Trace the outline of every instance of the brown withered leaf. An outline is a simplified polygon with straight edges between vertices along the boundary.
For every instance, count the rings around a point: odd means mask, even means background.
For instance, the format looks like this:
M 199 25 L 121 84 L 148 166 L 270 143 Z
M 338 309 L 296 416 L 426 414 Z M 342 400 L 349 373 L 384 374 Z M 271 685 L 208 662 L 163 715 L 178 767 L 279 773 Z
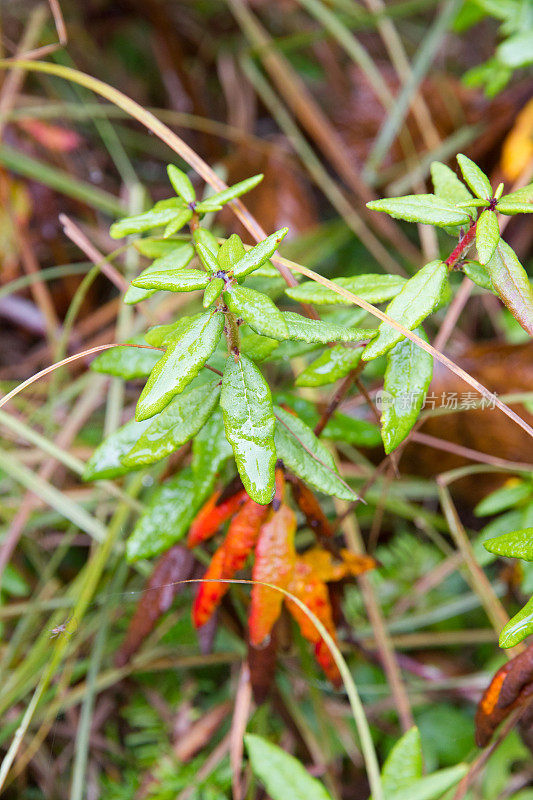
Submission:
M 174 744 L 174 754 L 179 761 L 184 762 L 189 761 L 198 752 L 203 749 L 212 738 L 214 734 L 227 718 L 232 708 L 232 701 L 225 701 L 211 709 L 195 722 L 191 726 L 185 735 L 179 737 L 178 741 Z
M 275 674 L 277 659 L 278 641 L 277 630 L 278 624 L 276 624 L 272 630 L 270 638 L 265 646 L 255 647 L 248 641 L 248 661 L 253 697 L 256 704 L 260 705 L 265 702 L 270 693 L 273 683 Z
M 185 547 L 181 545 L 175 545 L 158 560 L 147 586 L 141 597 L 134 615 L 131 621 L 124 641 L 116 655 L 115 663 L 118 668 L 124 666 L 138 649 L 146 637 L 154 628 L 158 620 L 170 607 L 175 597 L 185 586 L 176 582 L 189 579 L 194 568 L 195 560 L 191 552 Z
M 505 720 L 513 710 L 525 704 L 533 695 L 533 643 L 522 653 L 512 659 L 500 668 L 495 674 L 490 684 L 485 691 L 479 703 L 475 716 L 476 736 L 476 742 L 481 748 L 487 745 L 499 724 Z
M 317 535 L 328 539 L 332 537 L 332 528 L 317 499 L 313 492 L 298 478 L 289 473 L 288 478 L 292 486 L 292 493 L 294 500 L 306 518 L 308 525 Z

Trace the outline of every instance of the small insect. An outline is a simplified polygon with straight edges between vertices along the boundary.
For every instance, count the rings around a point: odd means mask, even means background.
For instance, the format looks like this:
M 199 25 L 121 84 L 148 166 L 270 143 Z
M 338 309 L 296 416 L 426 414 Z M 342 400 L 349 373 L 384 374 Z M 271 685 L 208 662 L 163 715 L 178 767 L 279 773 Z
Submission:
M 61 635 L 65 635 L 70 636 L 73 632 L 68 629 L 70 622 L 75 621 L 74 617 L 70 616 L 62 623 L 56 626 L 50 630 L 50 638 L 56 638 Z

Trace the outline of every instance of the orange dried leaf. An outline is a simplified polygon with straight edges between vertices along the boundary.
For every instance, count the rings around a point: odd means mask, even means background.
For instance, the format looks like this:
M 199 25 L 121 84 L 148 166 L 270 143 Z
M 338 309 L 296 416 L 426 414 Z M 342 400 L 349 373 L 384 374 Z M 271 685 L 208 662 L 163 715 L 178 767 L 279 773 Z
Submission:
M 331 635 L 335 637 L 331 606 L 326 584 L 320 580 L 315 578 L 306 571 L 302 571 L 300 561 L 296 566 L 296 578 L 288 587 L 289 591 L 299 599 L 322 623 Z M 317 643 L 321 637 L 318 630 L 313 622 L 297 604 L 287 598 L 287 606 L 290 612 L 297 622 L 304 637 L 313 643 Z
M 222 545 L 215 553 L 204 576 L 204 581 L 200 585 L 193 605 L 192 614 L 193 622 L 196 627 L 200 627 L 208 621 L 230 585 L 213 581 L 224 576 L 224 563 L 225 555 L 224 548 Z
M 239 509 L 248 496 L 244 489 L 240 489 L 229 497 L 221 499 L 222 491 L 215 492 L 199 511 L 189 530 L 187 541 L 187 547 L 192 548 L 209 538 L 217 532 L 221 525 Z
M 256 503 L 249 498 L 234 517 L 230 524 L 224 544 L 225 557 L 223 566 L 224 572 L 224 577 L 232 577 L 238 570 L 242 569 L 248 556 L 255 545 L 258 537 L 260 528 L 270 512 L 270 507 Z
M 294 538 L 296 527 L 296 517 L 289 507 L 283 504 L 262 527 L 259 536 L 252 579 L 287 588 L 291 579 L 295 561 Z M 253 585 L 251 596 L 251 607 L 249 619 L 250 641 L 253 646 L 258 646 L 267 638 L 280 613 L 283 598 L 282 594 L 265 586 Z
M 346 575 L 357 576 L 369 570 L 374 569 L 377 565 L 376 561 L 373 557 L 365 555 L 358 555 L 346 549 L 341 549 L 341 556 Z

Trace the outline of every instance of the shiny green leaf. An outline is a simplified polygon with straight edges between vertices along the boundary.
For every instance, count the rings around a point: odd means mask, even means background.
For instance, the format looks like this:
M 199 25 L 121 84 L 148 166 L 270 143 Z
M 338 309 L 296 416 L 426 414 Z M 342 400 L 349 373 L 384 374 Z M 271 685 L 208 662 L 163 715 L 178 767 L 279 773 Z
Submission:
M 500 648 L 508 648 L 513 647 L 518 644 L 533 633 L 533 596 L 526 604 L 504 627 L 500 633 L 499 644 Z
M 337 345 L 328 349 L 315 360 L 310 363 L 297 378 L 295 382 L 297 386 L 315 387 L 330 384 L 343 377 L 356 367 L 361 358 L 362 348 L 349 348 L 342 345 Z
M 383 275 L 370 273 L 347 278 L 339 278 L 332 282 L 371 303 L 379 303 L 393 298 L 400 292 L 406 281 L 403 277 L 395 275 Z M 351 302 L 331 289 L 322 285 L 315 281 L 307 281 L 295 287 L 291 287 L 285 290 L 286 294 L 294 300 L 304 303 L 310 303 L 318 305 L 327 305 L 338 304 L 347 305 Z
M 272 354 L 279 346 L 279 341 L 258 334 L 247 326 L 243 326 L 240 330 L 240 335 L 241 341 L 240 346 L 242 351 L 255 362 L 260 362 Z
M 532 495 L 532 486 L 527 482 L 520 481 L 505 485 L 495 490 L 477 504 L 473 512 L 478 516 L 486 516 L 499 513 L 527 500 Z
M 214 253 L 206 246 L 199 241 L 196 245 L 196 249 L 200 258 L 201 263 L 207 271 L 212 274 L 216 274 L 219 270 L 219 266 L 218 261 Z
M 276 453 L 274 443 L 274 417 L 272 409 L 272 399 L 269 387 L 256 365 L 249 359 L 243 353 L 236 361 L 228 356 L 224 373 L 220 403 L 223 412 L 226 437 L 232 446 L 237 467 L 246 490 L 251 498 L 257 503 L 266 504 L 271 501 L 274 491 L 274 470 L 276 459 Z
M 268 795 L 274 800 L 333 800 L 320 781 L 310 775 L 301 763 L 294 757 L 262 737 L 247 733 L 244 738 L 253 773 L 259 778 L 265 787 Z
M 431 381 L 433 369 L 433 357 L 406 338 L 394 345 L 387 355 L 387 366 L 384 378 L 384 384 L 382 396 L 381 429 L 385 452 L 388 454 L 395 450 L 410 432 L 417 419 L 425 398 L 425 394 Z M 426 342 L 427 338 L 421 327 L 414 331 Z
M 91 362 L 91 370 L 99 373 L 108 374 L 128 380 L 147 377 L 156 363 L 161 357 L 161 351 L 143 347 L 125 347 L 117 346 L 101 353 Z M 129 340 L 133 344 L 139 344 L 144 345 L 144 337 L 140 335 Z
M 222 413 L 220 408 L 216 408 L 200 431 L 194 439 L 192 447 L 192 465 L 197 493 L 203 497 L 207 496 L 212 490 L 216 479 L 222 466 L 233 454 L 232 448 L 226 438 Z
M 251 190 L 263 180 L 263 174 L 258 174 L 242 181 L 228 188 L 209 197 L 197 204 L 197 210 L 201 212 L 209 212 L 218 209 L 226 203 L 238 197 Z
M 176 292 L 185 292 L 197 290 L 205 288 L 209 282 L 209 277 L 205 272 L 198 270 L 182 270 L 170 270 L 163 272 L 146 272 L 141 275 L 132 282 L 133 286 L 143 289 L 147 289 L 162 290 Z
M 138 233 L 167 224 L 177 215 L 178 211 L 183 210 L 183 202 L 177 198 L 172 198 L 169 200 L 161 201 L 154 206 L 151 210 L 145 213 L 124 218 L 112 224 L 110 230 L 110 234 L 112 238 L 121 238 L 127 235 Z
M 198 433 L 209 417 L 218 403 L 220 391 L 220 381 L 212 381 L 182 393 L 167 406 L 162 411 L 143 434 L 135 445 L 122 459 L 122 463 L 128 466 L 140 466 L 156 462 L 173 452 Z
M 533 183 L 530 184 L 522 188 L 503 196 L 499 202 L 498 207 L 500 202 L 533 204 Z
M 164 229 L 163 236 L 165 239 L 173 235 L 189 222 L 193 214 L 192 209 L 186 208 L 179 211 L 169 222 Z
M 223 242 L 217 254 L 217 258 L 219 266 L 223 271 L 228 272 L 232 270 L 235 264 L 243 258 L 246 252 L 241 240 L 237 234 L 232 234 L 228 239 Z
M 155 259 L 151 265 L 142 271 L 138 277 L 143 278 L 150 273 L 178 270 L 184 269 L 191 261 L 195 253 L 193 247 L 187 243 L 177 243 L 173 242 L 170 249 Z M 133 304 L 146 299 L 154 294 L 158 290 L 154 289 L 142 289 L 138 288 L 132 284 L 128 288 L 124 297 L 124 302 L 128 304 Z
M 477 285 L 495 294 L 494 288 L 490 279 L 490 276 L 485 266 L 475 261 L 468 260 L 462 267 L 462 269 L 465 275 Z
M 133 243 L 133 245 L 140 254 L 150 258 L 156 259 L 164 256 L 184 246 L 184 243 L 176 240 L 164 240 L 159 238 L 147 237 L 140 239 L 136 239 Z
M 216 256 L 219 246 L 217 238 L 208 230 L 199 226 L 192 234 L 194 243 L 199 244 L 208 249 L 212 254 Z
M 404 286 L 400 293 L 391 301 L 386 310 L 387 314 L 406 328 L 411 330 L 418 326 L 439 304 L 446 285 L 447 269 L 443 262 L 436 260 L 422 267 Z M 402 334 L 386 322 L 382 322 L 379 327 L 379 334 L 365 349 L 362 356 L 363 360 L 370 360 L 387 352 L 393 346 L 402 339 Z
M 464 212 L 445 200 L 432 194 L 420 194 L 394 198 L 389 198 L 372 201 L 366 204 L 370 210 L 384 212 L 395 218 L 418 223 L 429 224 L 444 227 L 454 225 L 464 224 L 468 222 L 468 215 Z
M 132 420 L 108 436 L 104 440 L 96 449 L 86 464 L 82 479 L 86 481 L 115 478 L 131 472 L 134 468 L 125 466 L 120 459 L 129 451 L 142 435 L 150 423 L 148 420 L 140 422 Z
M 198 319 L 190 323 L 178 340 L 170 342 L 164 355 L 157 363 L 151 373 L 138 401 L 136 411 L 136 419 L 140 421 L 149 418 L 164 408 L 173 397 L 181 392 L 194 378 L 216 348 L 224 327 L 224 319 L 221 313 L 206 312 Z
M 238 278 L 243 278 L 259 267 L 272 256 L 281 242 L 288 232 L 288 228 L 283 228 L 271 235 L 261 242 L 247 251 L 245 255 L 233 266 L 233 275 Z
M 169 179 L 177 195 L 179 195 L 187 204 L 195 201 L 196 197 L 195 191 L 191 182 L 187 175 L 180 169 L 179 169 L 174 165 L 168 165 L 167 170 Z
M 462 154 L 458 154 L 457 159 L 465 181 L 468 185 L 476 197 L 483 199 L 490 199 L 493 195 L 492 187 L 488 178 L 482 170 L 469 158 Z
M 152 557 L 166 551 L 174 544 L 183 538 L 204 499 L 196 490 L 195 479 L 191 468 L 186 468 L 180 474 L 156 489 L 147 505 L 147 509 L 134 528 L 127 542 L 126 553 L 128 561 L 132 562 L 140 559 Z
M 498 221 L 496 213 L 491 210 L 484 210 L 478 218 L 476 225 L 476 246 L 478 253 L 480 263 L 484 265 L 490 260 L 500 239 L 500 234 Z
M 356 342 L 371 338 L 377 334 L 376 329 L 362 329 L 345 327 L 321 320 L 310 319 L 294 312 L 283 312 L 282 314 L 287 326 L 290 339 L 302 341 L 309 343 L 326 343 L 338 341 L 345 342 Z
M 179 338 L 191 323 L 199 319 L 202 314 L 199 313 L 191 316 L 185 316 L 170 324 L 154 326 L 147 331 L 144 338 L 147 343 L 155 347 L 167 346 L 170 342 Z
M 381 436 L 379 427 L 375 424 L 368 421 L 336 412 L 326 425 L 321 435 L 321 438 L 344 442 L 359 447 L 371 448 L 379 446 L 381 442 Z
M 493 285 L 499 296 L 516 319 L 529 334 L 533 336 L 533 290 L 527 274 L 511 247 L 505 242 L 500 239 L 491 258 L 486 265 Z
M 279 340 L 287 339 L 289 334 L 287 325 L 281 313 L 267 295 L 234 283 L 224 294 L 224 300 L 231 312 L 241 318 L 259 334 Z
M 324 444 L 317 438 L 312 429 L 297 417 L 281 408 L 276 406 L 275 413 L 277 418 L 276 422 L 275 443 L 278 456 L 290 470 L 303 480 L 321 492 L 347 500 L 353 500 L 358 497 L 341 478 L 331 454 Z
M 484 547 L 490 552 L 500 556 L 519 558 L 528 561 L 533 561 L 533 527 L 530 527 L 504 534 L 495 538 L 486 540 L 483 543 Z
M 453 170 L 441 162 L 436 161 L 431 164 L 431 176 L 436 196 L 452 204 L 471 201 L 472 196 L 462 181 L 458 178 Z
M 533 202 L 508 201 L 506 198 L 497 204 L 497 209 L 500 213 L 513 216 L 522 213 L 533 213 Z
M 224 289 L 225 281 L 221 278 L 212 278 L 209 282 L 205 290 L 202 303 L 204 308 L 209 308 L 218 298 Z

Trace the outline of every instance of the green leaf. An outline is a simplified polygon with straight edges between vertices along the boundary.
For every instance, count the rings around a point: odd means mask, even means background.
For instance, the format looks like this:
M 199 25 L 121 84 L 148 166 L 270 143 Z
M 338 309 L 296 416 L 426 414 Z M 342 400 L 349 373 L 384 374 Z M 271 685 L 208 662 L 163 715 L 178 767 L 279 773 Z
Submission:
M 500 202 L 521 203 L 530 205 L 533 204 L 533 183 L 532 183 L 522 188 L 503 196 L 498 203 L 498 207 Z
M 221 336 L 224 324 L 223 314 L 206 312 L 198 319 L 190 323 L 178 340 L 171 341 L 163 357 L 156 363 L 140 396 L 136 410 L 136 419 L 140 421 L 149 418 L 164 408 L 173 397 L 181 392 L 195 377 L 214 351 Z
M 403 277 L 394 275 L 367 274 L 346 278 L 339 278 L 332 282 L 371 303 L 379 303 L 393 298 L 400 292 L 406 281 Z M 285 290 L 289 297 L 299 302 L 323 305 L 341 304 L 346 305 L 351 302 L 333 290 L 314 281 L 307 281 L 295 287 L 291 287 Z
M 242 181 L 232 186 L 227 189 L 213 195 L 197 204 L 197 210 L 201 212 L 207 212 L 217 210 L 226 203 L 234 199 L 251 190 L 263 180 L 263 174 L 258 174 Z
M 491 199 L 493 195 L 492 187 L 488 178 L 484 172 L 469 158 L 462 154 L 458 154 L 457 159 L 465 181 L 468 185 L 476 197 L 483 199 Z
M 355 368 L 361 359 L 362 348 L 349 348 L 342 345 L 336 345 L 323 353 L 316 359 L 309 364 L 297 378 L 295 382 L 296 386 L 316 387 L 332 383 L 348 374 L 351 370 Z
M 499 296 L 516 319 L 529 334 L 533 336 L 533 290 L 527 274 L 511 247 L 505 242 L 501 238 L 491 258 L 486 265 L 493 285 Z
M 513 482 L 511 485 L 503 486 L 494 491 L 478 503 L 473 512 L 478 516 L 485 516 L 497 514 L 503 511 L 527 500 L 532 494 L 532 488 L 530 484 L 525 482 Z
M 529 65 L 533 62 L 533 30 L 530 29 L 525 31 L 516 33 L 508 38 L 498 45 L 496 52 L 498 59 L 506 66 L 513 69 Z
M 216 256 L 219 246 L 217 239 L 209 230 L 199 227 L 193 233 L 193 240 L 195 244 L 200 244 L 209 250 L 212 254 Z
M 179 211 L 167 225 L 163 233 L 164 238 L 167 238 L 173 235 L 185 225 L 189 222 L 193 214 L 192 209 L 186 208 Z
M 177 476 L 158 488 L 152 495 L 147 506 L 147 510 L 137 523 L 127 542 L 126 551 L 127 559 L 131 562 L 145 558 L 150 558 L 167 550 L 184 537 L 197 511 L 205 498 L 197 493 L 192 468 L 186 468 Z
M 447 202 L 453 204 L 470 201 L 473 197 L 462 181 L 458 178 L 453 170 L 441 162 L 436 161 L 431 164 L 431 176 L 436 195 Z
M 333 416 L 326 425 L 321 435 L 321 438 L 344 442 L 359 447 L 372 448 L 380 445 L 381 441 L 380 429 L 377 425 L 366 420 L 353 417 L 337 412 Z
M 309 774 L 298 760 L 275 745 L 263 738 L 252 734 L 246 734 L 244 738 L 252 770 L 265 786 L 268 795 L 274 800 L 331 800 L 331 796 L 320 782 Z
M 464 776 L 468 771 L 468 765 L 464 764 L 458 764 L 458 765 L 435 772 L 430 775 L 420 778 L 416 783 L 393 794 L 386 796 L 387 800 L 437 800 L 443 796 L 449 789 L 457 784 Z
M 533 213 L 533 202 L 521 201 L 510 201 L 506 198 L 505 198 L 497 204 L 497 210 L 501 213 L 508 215 L 514 215 L 522 213 Z
M 498 221 L 496 213 L 491 210 L 484 210 L 478 218 L 476 225 L 476 245 L 480 262 L 484 265 L 490 260 L 499 241 L 500 237 L 500 233 Z
M 172 341 L 180 337 L 190 324 L 200 318 L 201 314 L 199 313 L 191 316 L 185 316 L 180 318 L 175 322 L 170 324 L 154 326 L 147 331 L 144 338 L 147 343 L 155 347 L 159 347 L 168 345 Z
M 212 278 L 209 282 L 205 290 L 202 303 L 204 308 L 209 308 L 218 298 L 224 289 L 225 281 L 221 278 Z
M 490 552 L 500 556 L 519 558 L 528 561 L 533 561 L 533 527 L 529 527 L 502 535 L 492 539 L 489 539 L 483 542 L 484 547 Z
M 91 362 L 91 370 L 99 373 L 108 374 L 128 380 L 147 377 L 156 363 L 161 357 L 161 351 L 143 347 L 125 347 L 117 346 L 101 353 Z M 129 340 L 132 344 L 144 344 L 144 337 L 140 335 Z
M 354 500 L 358 497 L 340 477 L 332 455 L 322 442 L 317 438 L 312 429 L 297 417 L 281 408 L 276 406 L 275 413 L 277 418 L 276 425 L 275 440 L 277 453 L 287 467 L 299 477 L 321 492 L 347 500 Z
M 201 262 L 207 271 L 212 274 L 218 273 L 219 269 L 218 261 L 214 253 L 202 243 L 199 241 L 196 245 L 196 249 L 200 258 Z
M 533 632 L 533 596 L 520 611 L 505 625 L 500 634 L 499 641 L 500 648 L 508 648 L 513 647 L 522 641 Z
M 165 240 L 157 238 L 148 237 L 141 239 L 136 239 L 133 243 L 133 245 L 140 254 L 150 258 L 157 259 L 166 255 L 184 246 L 184 242 L 179 242 L 175 240 Z
M 433 361 L 432 356 L 407 339 L 402 339 L 388 353 L 382 398 L 381 431 L 385 452 L 388 454 L 395 450 L 410 432 L 417 419 L 425 398 L 425 394 L 431 381 L 433 369 Z M 421 327 L 414 331 L 426 342 L 427 338 Z
M 372 201 L 366 204 L 370 210 L 384 212 L 395 218 L 401 219 L 412 222 L 435 225 L 443 227 L 468 223 L 468 214 L 443 199 L 432 194 L 421 194 L 394 198 L 389 198 Z
M 158 461 L 173 452 L 198 433 L 209 417 L 218 403 L 220 391 L 219 385 L 221 381 L 212 381 L 181 394 L 162 411 L 143 434 L 135 445 L 122 459 L 122 463 L 131 467 L 137 467 Z
M 167 224 L 175 217 L 181 207 L 183 211 L 183 203 L 177 198 L 171 198 L 170 200 L 158 202 L 149 212 L 124 218 L 112 224 L 110 230 L 110 234 L 112 238 L 121 238 L 127 235 L 138 233 Z
M 468 261 L 463 264 L 462 269 L 466 276 L 476 284 L 482 288 L 495 293 L 494 288 L 490 279 L 490 276 L 485 266 L 475 261 Z
M 121 460 L 124 455 L 128 453 L 144 432 L 150 423 L 146 420 L 141 422 L 132 420 L 108 436 L 97 448 L 86 464 L 82 478 L 85 482 L 100 479 L 109 479 L 119 477 L 132 471 L 132 467 L 126 467 Z
M 240 331 L 241 341 L 240 346 L 242 351 L 250 358 L 256 362 L 260 362 L 269 356 L 275 350 L 280 346 L 278 341 L 258 334 L 247 326 L 243 326 Z
M 436 260 L 424 266 L 406 283 L 401 291 L 391 302 L 387 307 L 386 313 L 406 328 L 411 330 L 418 326 L 438 305 L 446 286 L 447 267 L 443 262 Z M 402 334 L 387 323 L 382 322 L 379 327 L 379 335 L 365 349 L 362 356 L 363 360 L 370 360 L 386 352 L 402 338 Z
M 399 792 L 412 786 L 422 777 L 423 765 L 421 740 L 418 728 L 414 726 L 403 735 L 396 743 L 387 757 L 382 772 L 382 785 L 384 796 L 387 800 L 392 799 Z
M 237 234 L 232 234 L 228 239 L 223 242 L 217 254 L 217 258 L 220 269 L 228 272 L 232 270 L 234 265 L 243 258 L 246 252 L 241 240 Z
M 274 417 L 272 409 L 272 399 L 269 387 L 259 370 L 251 360 L 241 354 L 237 361 L 228 356 L 223 378 L 220 404 L 223 412 L 226 437 L 232 446 L 237 467 L 246 490 L 250 497 L 259 504 L 266 504 L 271 501 L 274 491 L 274 470 L 276 459 L 276 452 L 274 444 Z
M 277 248 L 288 232 L 288 228 L 283 228 L 271 235 L 261 242 L 247 251 L 245 255 L 233 266 L 233 275 L 238 278 L 243 278 L 259 267 L 273 255 Z
M 176 292 L 185 292 L 197 290 L 205 288 L 209 282 L 209 277 L 205 272 L 198 270 L 182 270 L 171 270 L 164 272 L 153 272 L 145 273 L 133 280 L 132 285 L 142 289 L 147 289 L 162 290 Z
M 288 329 L 283 316 L 269 297 L 262 293 L 246 287 L 233 284 L 224 294 L 224 299 L 231 312 L 242 318 L 245 322 L 259 334 L 279 340 L 288 339 Z
M 168 270 L 178 270 L 183 269 L 189 264 L 195 253 L 194 249 L 189 243 L 178 243 L 172 242 L 170 249 L 159 257 L 157 257 L 151 265 L 142 271 L 138 277 L 142 278 L 149 274 L 156 272 L 162 272 Z M 147 290 L 138 288 L 131 284 L 123 298 L 125 303 L 132 304 L 139 302 L 153 295 L 158 290 L 154 289 Z
M 220 408 L 216 408 L 195 438 L 192 447 L 193 456 L 192 465 L 197 493 L 203 498 L 212 491 L 216 478 L 222 466 L 233 454 L 232 448 L 226 438 L 225 433 L 222 413 Z
M 327 343 L 336 341 L 347 342 L 358 342 L 376 335 L 376 329 L 365 329 L 349 328 L 321 320 L 310 319 L 294 312 L 281 312 L 287 326 L 290 339 L 302 341 L 309 343 Z
M 177 195 L 179 195 L 187 204 L 195 201 L 196 197 L 196 193 L 190 180 L 184 172 L 173 165 L 168 165 L 167 170 L 169 179 Z

